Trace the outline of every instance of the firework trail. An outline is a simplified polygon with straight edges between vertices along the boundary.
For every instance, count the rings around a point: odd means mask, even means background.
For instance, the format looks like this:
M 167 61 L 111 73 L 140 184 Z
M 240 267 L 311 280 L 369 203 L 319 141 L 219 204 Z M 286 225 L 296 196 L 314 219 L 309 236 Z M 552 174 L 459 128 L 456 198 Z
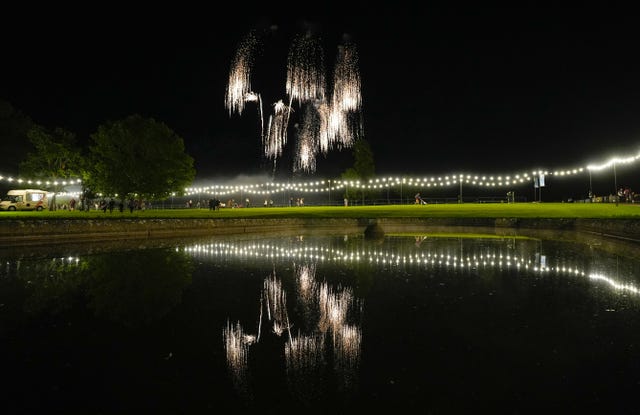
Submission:
M 274 175 L 277 159 L 281 157 L 288 140 L 287 134 L 294 104 L 302 108 L 295 151 L 293 170 L 311 172 L 316 170 L 316 155 L 319 151 L 326 156 L 329 150 L 349 148 L 362 134 L 362 123 L 360 113 L 362 108 L 361 81 L 358 66 L 358 56 L 355 44 L 346 39 L 339 47 L 332 79 L 332 94 L 328 93 L 324 53 L 320 38 L 309 32 L 294 38 L 290 46 L 287 59 L 285 92 L 288 104 L 282 99 L 276 101 L 272 106 L 273 113 L 268 117 L 268 123 L 265 129 L 261 94 L 251 89 L 251 78 L 253 71 L 254 57 L 260 42 L 252 31 L 240 45 L 231 65 L 225 103 L 230 115 L 236 113 L 241 115 L 247 103 L 256 101 L 259 113 L 261 141 L 265 157 L 274 161 Z
M 337 61 L 334 72 L 334 89 L 332 99 L 332 105 L 343 111 L 360 111 L 362 106 L 361 89 L 361 82 L 358 67 L 358 55 L 356 47 L 353 43 L 348 41 L 338 47 L 338 52 Z
M 288 63 L 286 87 L 286 91 L 292 102 L 296 100 L 301 104 L 318 99 L 323 101 L 325 98 L 326 84 L 324 62 L 324 52 L 319 38 L 314 37 L 308 33 L 303 36 L 299 36 L 295 38 L 291 45 L 288 57 Z
M 295 156 L 294 167 L 294 171 L 307 171 L 305 172 L 315 171 L 316 167 L 316 154 L 318 150 L 319 132 L 320 119 L 318 111 L 311 106 L 307 105 L 305 109 L 300 127 L 298 132 L 297 149 Z
M 253 100 L 257 96 L 251 90 L 251 77 L 254 61 L 255 52 L 259 43 L 254 32 L 250 32 L 240 44 L 230 67 L 228 84 L 225 96 L 225 105 L 228 110 L 230 116 L 234 113 L 241 115 L 245 106 L 245 102 Z
M 291 107 L 286 105 L 281 100 L 273 104 L 274 114 L 269 119 L 269 124 L 267 130 L 267 135 L 263 138 L 264 154 L 270 158 L 276 158 L 282 154 L 282 151 L 287 141 L 287 129 L 289 118 L 291 111 Z
M 354 127 L 349 121 L 350 115 L 360 113 L 362 108 L 361 87 L 361 82 L 358 67 L 358 54 L 355 45 L 348 41 L 338 47 L 338 54 L 334 74 L 334 87 L 331 102 L 331 107 L 328 127 L 330 131 L 330 142 L 334 143 L 337 148 L 351 147 L 362 128 L 357 119 Z

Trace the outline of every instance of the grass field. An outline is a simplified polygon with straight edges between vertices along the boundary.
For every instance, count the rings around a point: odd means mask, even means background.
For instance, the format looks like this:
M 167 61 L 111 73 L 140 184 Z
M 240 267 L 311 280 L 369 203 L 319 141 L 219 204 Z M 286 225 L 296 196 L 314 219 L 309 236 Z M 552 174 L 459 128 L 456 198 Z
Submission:
M 613 203 L 522 203 L 508 204 L 504 203 L 488 204 L 465 203 L 461 204 L 397 205 L 355 206 L 346 207 L 340 206 L 270 207 L 240 208 L 223 208 L 218 211 L 211 211 L 207 209 L 156 209 L 130 212 L 126 210 L 122 213 L 115 209 L 112 213 L 93 210 L 87 212 L 62 210 L 35 212 L 0 212 L 0 220 L 33 218 L 38 219 L 85 219 L 98 218 L 102 219 L 145 218 L 276 218 L 378 218 L 386 217 L 395 218 L 427 217 L 442 218 L 481 218 L 485 217 L 508 218 L 567 218 L 640 219 L 640 204 L 621 204 L 617 206 Z

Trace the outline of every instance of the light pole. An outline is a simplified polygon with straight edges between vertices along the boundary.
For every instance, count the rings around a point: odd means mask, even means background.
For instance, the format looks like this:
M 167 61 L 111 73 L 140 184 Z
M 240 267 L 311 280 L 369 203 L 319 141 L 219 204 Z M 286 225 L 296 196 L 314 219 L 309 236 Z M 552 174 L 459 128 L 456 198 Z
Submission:
M 614 193 L 617 197 L 617 189 L 618 191 L 617 181 L 616 164 L 614 160 L 613 164 L 614 182 Z

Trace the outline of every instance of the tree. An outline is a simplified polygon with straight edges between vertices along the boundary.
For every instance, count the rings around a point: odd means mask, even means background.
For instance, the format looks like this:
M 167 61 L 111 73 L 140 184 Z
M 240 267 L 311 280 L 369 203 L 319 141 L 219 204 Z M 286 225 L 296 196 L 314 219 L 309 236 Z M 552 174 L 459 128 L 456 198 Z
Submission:
M 91 135 L 92 143 L 89 148 L 92 162 L 90 180 L 91 187 L 97 192 L 122 198 L 135 195 L 151 200 L 164 200 L 173 192 L 179 192 L 192 183 L 195 177 L 194 159 L 185 152 L 183 139 L 164 124 L 149 118 L 144 118 L 136 114 L 121 120 L 107 123 L 99 127 L 96 133 Z
M 8 102 L 0 99 L 0 154 L 2 154 L 3 165 L 0 173 L 6 175 L 17 175 L 19 170 L 20 163 L 26 158 L 28 153 L 33 150 L 27 134 L 34 125 L 33 121 L 28 117 L 17 110 Z
M 355 168 L 351 167 L 346 170 L 342 173 L 341 178 L 344 182 L 349 182 L 351 181 L 356 182 L 360 180 L 360 178 Z M 344 190 L 344 198 L 351 200 L 355 199 L 358 194 L 357 188 L 350 187 L 347 185 Z
M 26 159 L 20 163 L 20 174 L 32 179 L 52 182 L 47 186 L 42 186 L 54 192 L 53 198 L 50 204 L 50 210 L 56 210 L 55 193 L 63 191 L 65 186 L 60 182 L 61 179 L 78 178 L 82 175 L 84 162 L 79 147 L 77 147 L 75 134 L 59 127 L 51 131 L 39 126 L 35 126 L 28 131 L 27 135 L 35 150 L 27 154 Z
M 375 176 L 375 168 L 373 152 L 368 142 L 364 139 L 359 139 L 354 144 L 353 155 L 354 153 L 354 168 L 359 177 L 362 181 L 366 181 Z
M 36 126 L 29 130 L 27 134 L 29 139 L 34 147 L 35 151 L 28 153 L 27 157 L 20 165 L 20 173 L 35 179 L 61 179 L 75 177 L 79 177 L 81 173 L 82 158 L 80 149 L 76 145 L 76 141 L 75 134 L 68 131 L 62 128 L 56 128 L 52 131 L 47 131 L 44 127 Z
M 355 181 L 359 180 L 362 185 L 366 185 L 369 179 L 375 176 L 375 168 L 373 152 L 368 142 L 363 138 L 356 140 L 353 147 L 354 163 L 353 167 L 348 168 L 341 176 L 344 181 Z M 359 193 L 363 200 L 363 205 L 365 196 L 371 197 L 376 192 L 362 187 L 358 193 L 356 189 L 346 188 L 345 191 L 345 198 L 352 199 Z

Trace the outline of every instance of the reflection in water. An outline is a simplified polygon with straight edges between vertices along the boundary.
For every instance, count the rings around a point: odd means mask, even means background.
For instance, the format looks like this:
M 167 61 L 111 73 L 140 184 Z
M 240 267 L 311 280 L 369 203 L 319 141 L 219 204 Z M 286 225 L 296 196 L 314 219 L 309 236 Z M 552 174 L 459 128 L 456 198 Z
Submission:
M 289 323 L 286 306 L 286 294 L 282 288 L 281 281 L 275 278 L 275 270 L 268 279 L 264 280 L 263 298 L 261 300 L 262 305 L 261 310 L 266 309 L 267 316 L 267 320 L 271 322 L 272 326 L 272 330 L 277 336 L 281 336 L 286 329 L 290 339 Z M 261 315 L 258 333 L 258 342 L 260 339 L 260 335 L 262 323 L 262 310 Z
M 247 386 L 249 383 L 247 378 L 248 374 L 248 349 L 249 345 L 255 342 L 255 336 L 244 333 L 244 332 L 239 322 L 234 325 L 228 323 L 223 333 L 227 363 L 231 375 L 231 379 L 237 391 L 243 396 L 247 397 L 248 393 Z
M 591 269 L 585 269 L 585 258 L 552 258 L 540 252 L 540 246 L 534 241 L 529 241 L 523 255 L 499 243 L 496 247 L 492 244 L 452 248 L 448 246 L 444 247 L 440 244 L 412 249 L 409 245 L 390 250 L 365 247 L 355 247 L 350 250 L 339 247 L 318 246 L 314 245 L 294 246 L 290 244 L 257 244 L 250 242 L 198 244 L 185 247 L 187 253 L 200 257 L 251 258 L 258 260 L 277 261 L 295 260 L 300 261 L 310 261 L 309 270 L 315 267 L 314 263 L 364 263 L 381 267 L 430 267 L 475 272 L 480 269 L 511 270 L 534 273 L 541 275 L 570 275 L 605 282 L 612 288 L 634 294 L 639 294 L 640 290 L 635 283 L 619 281 L 604 270 L 605 265 L 590 263 L 586 265 Z M 299 285 L 303 287 L 300 291 L 301 297 L 312 291 L 311 286 L 313 280 L 303 274 L 307 270 L 302 270 Z
M 148 250 L 132 256 L 128 253 L 115 253 L 93 257 L 87 262 L 90 273 L 88 292 L 90 299 L 90 305 L 98 316 L 133 327 L 143 326 L 166 315 L 180 302 L 184 288 L 190 284 L 193 270 L 193 265 L 189 257 L 181 253 L 168 250 Z
M 25 300 L 24 311 L 30 314 L 38 314 L 46 310 L 52 313 L 60 313 L 70 309 L 74 298 L 81 289 L 85 278 L 86 262 L 77 257 L 58 257 L 36 262 L 19 260 L 14 262 L 9 261 L 5 262 L 5 272 L 19 273 L 25 281 L 25 289 L 29 294 Z
M 77 298 L 83 298 L 97 316 L 132 327 L 145 325 L 164 316 L 180 301 L 183 289 L 190 284 L 193 267 L 190 256 L 178 251 L 161 249 L 163 250 L 142 250 L 133 255 L 128 252 L 115 252 L 108 254 L 57 257 L 45 260 L 27 259 L 5 260 L 3 272 L 7 274 L 14 274 L 25 281 L 26 297 L 23 310 L 31 314 L 38 314 L 45 310 L 49 313 L 56 313 L 71 309 Z
M 347 413 L 352 409 L 378 409 L 384 404 L 400 405 L 396 412 L 457 412 L 448 409 L 457 402 L 509 402 L 517 413 L 528 402 L 572 404 L 594 399 L 630 406 L 638 390 L 637 375 L 639 367 L 635 345 L 640 344 L 639 247 L 619 251 L 588 244 L 549 239 L 500 237 L 411 235 L 369 241 L 359 235 L 264 237 L 216 237 L 165 242 L 161 245 L 61 247 L 42 253 L 41 249 L 0 250 L 0 357 L 7 379 L 8 408 L 0 407 L 3 413 L 106 413 L 141 412 L 206 413 L 227 411 L 291 413 L 303 408 Z
M 322 396 L 327 375 L 334 377 L 338 388 L 344 391 L 354 387 L 359 362 L 361 338 L 361 329 L 352 322 L 358 318 L 362 311 L 362 303 L 355 300 L 352 292 L 349 288 L 341 287 L 334 288 L 325 282 L 317 283 L 315 275 L 316 265 L 311 264 L 294 264 L 296 288 L 300 305 L 305 311 L 303 315 L 308 321 L 301 322 L 300 326 L 310 328 L 310 332 L 306 333 L 299 328 L 294 335 L 287 311 L 287 297 L 281 281 L 277 278 L 274 270 L 264 281 L 260 304 L 260 314 L 258 320 L 257 334 L 248 334 L 238 321 L 233 326 L 229 321 L 223 331 L 228 368 L 237 391 L 245 397 L 252 397 L 251 377 L 249 371 L 249 355 L 251 347 L 258 347 L 263 333 L 263 319 L 272 326 L 264 335 L 287 336 L 283 348 L 287 381 L 290 391 L 304 402 L 310 402 Z M 333 362 L 333 372 L 328 375 L 327 370 L 328 362 Z M 204 252 L 200 247 L 196 251 Z
M 199 258 L 223 258 L 229 260 L 250 260 L 270 264 L 274 269 L 264 281 L 260 302 L 257 333 L 249 333 L 238 322 L 223 329 L 228 367 L 235 387 L 240 395 L 250 399 L 256 386 L 252 381 L 249 355 L 257 349 L 264 334 L 286 338 L 282 347 L 285 353 L 277 352 L 271 359 L 284 357 L 287 384 L 291 393 L 303 402 L 318 402 L 327 392 L 327 384 L 333 385 L 338 392 L 351 393 L 358 388 L 362 333 L 359 321 L 363 312 L 362 301 L 355 298 L 352 288 L 341 284 L 336 286 L 316 279 L 318 264 L 342 264 L 355 272 L 359 264 L 382 269 L 400 269 L 409 273 L 413 269 L 456 272 L 474 275 L 492 275 L 493 271 L 532 275 L 542 278 L 567 276 L 606 282 L 608 287 L 626 294 L 638 294 L 636 283 L 619 280 L 603 271 L 611 268 L 609 264 L 593 262 L 580 253 L 553 257 L 554 251 L 546 252 L 539 240 L 484 239 L 480 238 L 470 240 L 458 239 L 434 241 L 423 236 L 414 238 L 387 238 L 392 244 L 373 244 L 345 239 L 342 245 L 324 239 L 322 244 L 300 238 L 262 243 L 244 241 L 188 245 L 184 251 Z M 287 294 L 281 279 L 276 277 L 275 265 L 293 263 L 296 315 L 305 321 L 289 321 Z

